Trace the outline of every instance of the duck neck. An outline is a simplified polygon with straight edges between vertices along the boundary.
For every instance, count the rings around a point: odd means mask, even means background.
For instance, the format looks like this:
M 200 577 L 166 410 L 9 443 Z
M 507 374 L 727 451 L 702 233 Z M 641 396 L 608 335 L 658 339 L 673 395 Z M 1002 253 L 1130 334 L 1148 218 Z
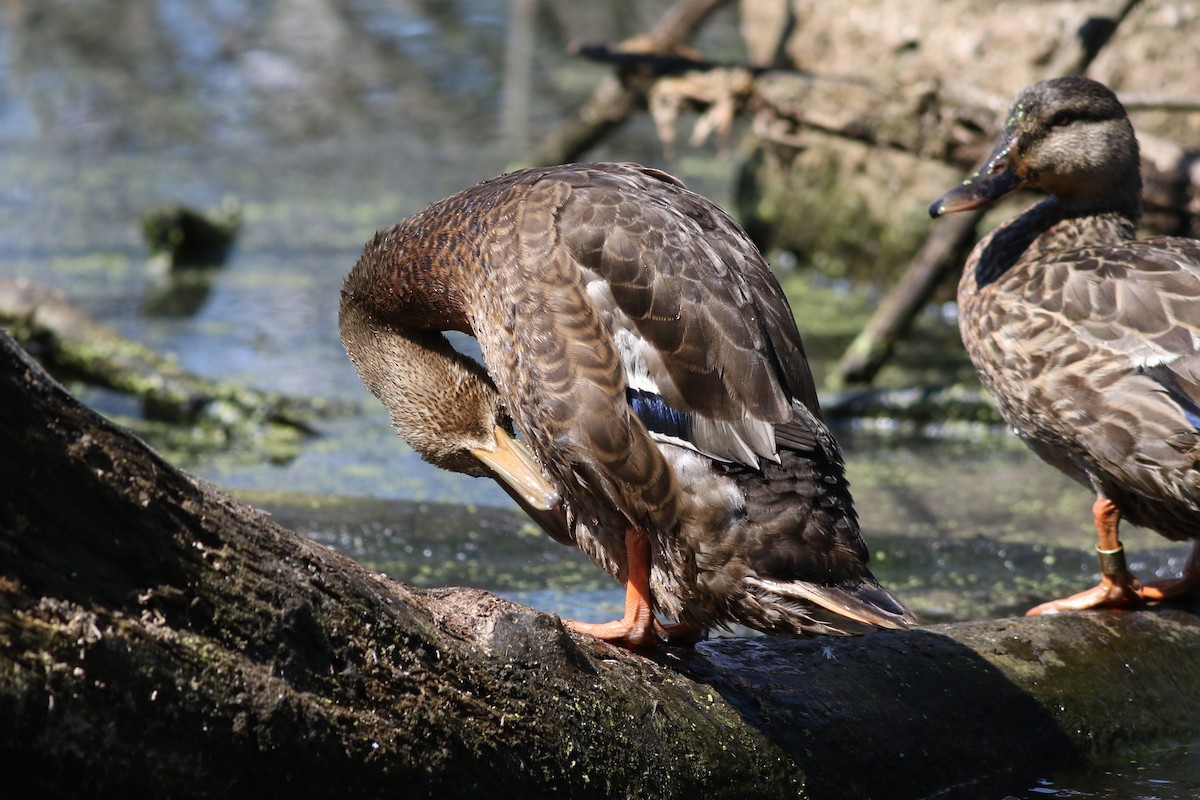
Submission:
M 472 447 L 486 446 L 492 440 L 494 428 L 505 420 L 499 397 L 489 377 L 479 364 L 454 350 L 441 332 L 405 329 L 386 324 L 344 295 L 338 319 L 342 342 L 363 383 L 383 403 L 398 434 L 427 461 L 440 467 L 476 477 L 487 474 L 469 452 Z
M 464 267 L 458 253 L 446 246 L 440 232 L 421 225 L 419 216 L 413 220 L 379 232 L 369 243 L 346 279 L 342 291 L 342 302 L 353 306 L 383 323 L 403 330 L 458 331 L 471 333 L 461 286 Z
M 1105 203 L 1050 196 L 999 227 L 980 242 L 966 265 L 964 284 L 969 278 L 972 289 L 977 290 L 996 280 L 1011 269 L 1026 264 L 1044 262 L 1056 252 L 1086 246 L 1113 244 L 1134 239 L 1141 216 L 1140 179 L 1129 190 L 1108 195 Z

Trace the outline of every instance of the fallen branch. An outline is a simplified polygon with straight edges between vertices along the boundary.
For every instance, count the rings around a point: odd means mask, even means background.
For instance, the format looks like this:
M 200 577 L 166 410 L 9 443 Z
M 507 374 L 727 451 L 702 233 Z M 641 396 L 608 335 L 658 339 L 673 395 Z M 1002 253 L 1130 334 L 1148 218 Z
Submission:
M 719 68 L 729 68 L 731 65 L 708 61 L 681 54 L 632 51 L 602 43 L 579 43 L 571 46 L 571 52 L 588 60 L 611 65 L 623 74 L 634 72 L 656 77 L 694 70 L 709 70 Z
M 940 387 L 928 386 L 892 389 L 858 388 L 831 395 L 822 401 L 822 410 L 827 418 L 837 420 L 873 418 L 895 420 L 917 428 L 963 422 L 1002 427 L 1005 423 L 987 393 L 979 386 L 967 387 L 953 385 Z
M 530 159 L 530 164 L 556 164 L 574 161 L 644 106 L 646 89 L 653 83 L 653 76 L 627 76 L 626 80 L 614 75 L 606 79 L 595 89 L 591 98 L 566 122 L 546 137 L 538 151 Z M 690 38 L 717 9 L 729 0 L 678 0 L 663 16 L 647 35 L 625 46 L 632 46 L 643 52 L 671 53 Z

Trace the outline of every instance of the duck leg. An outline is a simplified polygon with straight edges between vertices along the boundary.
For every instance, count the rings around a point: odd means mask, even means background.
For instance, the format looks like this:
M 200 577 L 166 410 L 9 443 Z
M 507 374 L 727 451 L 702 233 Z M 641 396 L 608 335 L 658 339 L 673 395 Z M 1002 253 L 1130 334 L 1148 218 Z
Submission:
M 1057 613 L 1068 610 L 1081 610 L 1104 607 L 1121 607 L 1141 602 L 1143 598 L 1139 581 L 1130 573 L 1126 565 L 1123 548 L 1118 535 L 1118 527 L 1121 515 L 1120 511 L 1112 501 L 1104 497 L 1098 497 L 1093 506 L 1093 512 L 1098 538 L 1097 550 L 1101 569 L 1101 580 L 1098 586 L 1075 595 L 1041 604 L 1028 611 L 1027 616 Z
M 1190 555 L 1180 578 L 1149 582 L 1142 587 L 1140 594 L 1145 600 L 1158 600 L 1185 595 L 1200 595 L 1200 539 L 1193 542 Z
M 645 531 L 631 525 L 625 532 L 627 567 L 625 610 L 623 619 L 607 623 L 587 623 L 575 621 L 565 621 L 566 625 L 573 630 L 594 636 L 605 641 L 633 648 L 652 646 L 661 642 L 663 628 L 653 614 L 649 581 L 651 557 L 649 538 Z

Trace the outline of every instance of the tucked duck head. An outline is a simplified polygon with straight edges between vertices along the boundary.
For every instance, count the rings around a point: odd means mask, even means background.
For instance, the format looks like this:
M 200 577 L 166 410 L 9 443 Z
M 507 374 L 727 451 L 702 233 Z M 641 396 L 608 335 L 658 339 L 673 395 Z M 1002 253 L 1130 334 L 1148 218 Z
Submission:
M 543 475 L 541 465 L 522 442 L 512 437 L 512 421 L 494 384 L 482 366 L 455 350 L 439 331 L 400 330 L 375 316 L 358 298 L 359 283 L 352 277 L 343 291 L 339 323 L 343 343 L 364 383 L 386 406 L 395 429 L 423 459 L 439 467 L 472 476 L 493 478 L 555 538 L 566 538 L 560 496 Z
M 986 206 L 1018 188 L 1037 188 L 1055 196 L 1064 203 L 1087 211 L 1095 198 L 1117 198 L 1136 203 L 1140 193 L 1139 155 L 1136 138 L 1125 110 L 1112 91 L 1096 81 L 1076 76 L 1042 81 L 1023 90 L 1013 102 L 1000 139 L 981 170 L 931 204 L 929 211 L 932 217 Z

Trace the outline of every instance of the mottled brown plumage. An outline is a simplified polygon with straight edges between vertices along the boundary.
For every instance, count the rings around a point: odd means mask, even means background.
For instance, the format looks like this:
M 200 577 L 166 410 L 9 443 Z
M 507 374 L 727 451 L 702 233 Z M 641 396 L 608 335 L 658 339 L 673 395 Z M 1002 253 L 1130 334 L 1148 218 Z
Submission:
M 1085 78 L 1061 78 L 1033 85 L 1016 97 L 1001 139 L 983 170 L 933 204 L 932 215 L 979 207 L 1019 187 L 1040 188 L 1051 195 L 981 239 L 966 263 L 958 291 L 961 336 L 985 386 L 990 390 L 1006 420 L 1040 457 L 1093 490 L 1103 578 L 1097 589 L 1038 607 L 1035 612 L 1122 604 L 1196 589 L 1200 559 L 1196 543 L 1183 580 L 1141 587 L 1124 566 L 1116 525 L 1121 517 L 1175 540 L 1197 540 L 1200 528 L 1200 242 L 1183 238 L 1134 239 L 1141 214 L 1141 186 L 1137 140 L 1122 105 L 1107 87 Z
M 399 434 L 433 463 L 470 474 L 491 473 L 560 541 L 573 543 L 626 585 L 646 582 L 638 555 L 648 537 L 648 590 L 655 609 L 692 631 L 737 622 L 771 633 L 806 631 L 853 633 L 875 626 L 904 627 L 913 618 L 870 576 L 838 446 L 821 420 L 814 385 L 790 309 L 766 263 L 732 218 L 664 173 L 630 164 L 581 164 L 522 171 L 483 182 L 431 206 L 372 240 L 344 283 L 341 311 L 342 341 L 366 384 L 388 406 Z M 469 463 L 492 446 L 480 440 L 509 427 L 510 419 L 539 466 L 517 490 L 492 468 Z M 439 330 L 470 332 L 479 342 L 487 374 L 449 349 Z M 594 632 L 637 645 L 645 634 L 612 628 Z M 447 380 L 463 387 L 457 400 L 441 400 L 439 387 Z

